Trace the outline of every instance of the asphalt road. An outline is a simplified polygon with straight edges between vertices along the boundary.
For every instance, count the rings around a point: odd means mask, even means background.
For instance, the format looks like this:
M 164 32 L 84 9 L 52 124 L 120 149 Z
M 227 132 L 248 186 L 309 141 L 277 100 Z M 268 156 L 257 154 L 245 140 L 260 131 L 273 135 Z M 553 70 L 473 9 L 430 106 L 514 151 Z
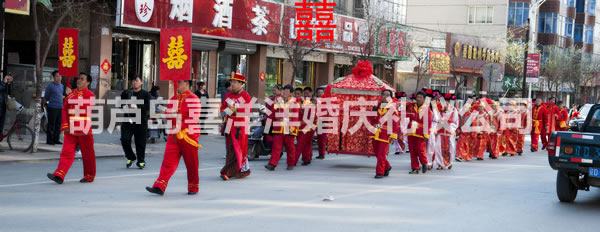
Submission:
M 598 229 L 600 212 L 600 191 L 594 188 L 589 192 L 580 192 L 576 202 L 571 204 L 559 203 L 555 193 L 556 172 L 548 166 L 545 152 L 526 153 L 522 156 L 455 164 L 453 170 L 433 171 L 418 175 L 409 175 L 409 155 L 388 156 L 393 168 L 390 176 L 383 179 L 373 179 L 376 159 L 359 156 L 341 155 L 330 155 L 324 160 L 314 160 L 310 166 L 299 166 L 292 171 L 285 170 L 284 158 L 274 173 L 265 169 L 266 157 L 251 162 L 252 173 L 247 179 L 223 182 L 219 177 L 219 171 L 224 161 L 224 147 L 219 137 L 202 137 L 200 143 L 206 147 L 200 150 L 200 193 L 194 196 L 187 195 L 187 184 L 185 168 L 182 160 L 164 196 L 149 194 L 143 187 L 151 185 L 158 176 L 162 155 L 152 155 L 147 159 L 148 167 L 143 170 L 125 168 L 124 158 L 101 158 L 97 160 L 97 175 L 95 183 L 85 184 L 77 182 L 82 176 L 82 160 L 76 160 L 64 184 L 58 185 L 48 180 L 45 174 L 56 169 L 57 161 L 0 163 L 0 231 L 270 231 L 537 231 L 593 231 Z M 334 201 L 322 201 L 331 195 Z

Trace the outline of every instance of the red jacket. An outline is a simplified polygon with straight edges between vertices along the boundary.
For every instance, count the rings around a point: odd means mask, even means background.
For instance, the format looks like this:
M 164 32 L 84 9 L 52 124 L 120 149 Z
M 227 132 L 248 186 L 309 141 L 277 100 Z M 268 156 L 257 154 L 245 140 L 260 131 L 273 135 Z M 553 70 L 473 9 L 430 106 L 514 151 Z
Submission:
M 371 124 L 376 126 L 376 131 L 374 135 L 370 137 L 377 141 L 385 142 L 389 144 L 391 139 L 398 139 L 398 135 L 400 131 L 399 123 L 394 121 L 394 117 L 400 118 L 399 112 L 396 110 L 398 105 L 394 104 L 389 104 L 385 107 L 381 107 L 381 103 L 377 109 L 377 115 L 373 119 Z M 388 120 L 391 120 L 391 128 L 388 128 Z M 388 118 L 384 118 L 389 114 Z
M 71 93 L 67 95 L 63 104 L 61 130 L 73 135 L 86 135 L 92 133 L 91 122 L 91 108 L 94 104 L 95 96 L 89 89 L 86 88 L 82 90 L 73 89 Z M 73 102 L 80 98 L 84 101 L 78 102 Z M 70 99 L 72 103 L 69 102 Z
M 171 122 L 172 128 L 170 129 L 176 129 L 177 123 L 180 124 L 180 128 L 175 133 L 177 139 L 183 139 L 190 144 L 194 146 L 199 147 L 197 140 L 200 135 L 199 120 L 200 119 L 201 105 L 200 99 L 194 94 L 190 91 L 174 96 L 170 100 L 169 107 L 167 112 L 172 113 L 176 113 L 182 116 L 179 123 L 176 118 L 168 118 Z M 176 105 L 171 103 L 177 101 Z
M 407 112 L 406 114 L 409 119 L 408 132 L 408 136 L 412 136 L 422 138 L 429 139 L 429 131 L 431 127 L 432 119 L 432 111 L 428 106 L 424 105 L 420 106 L 420 107 L 416 104 L 412 104 L 407 107 Z
M 300 127 L 298 128 L 300 132 L 307 133 L 314 132 L 316 129 L 317 118 L 316 117 L 316 105 L 311 101 L 313 100 L 309 98 L 304 100 L 303 100 L 300 106 L 298 118 L 300 121 Z M 308 125 L 308 129 L 307 124 L 305 120 L 309 120 L 312 119 L 312 125 Z
M 559 111 L 556 123 L 556 128 L 567 128 L 568 112 L 566 108 L 561 108 Z
M 295 136 L 297 135 L 297 130 L 298 125 L 292 125 L 292 122 L 297 123 L 299 122 L 299 110 L 300 106 L 295 97 L 289 97 L 286 101 L 283 97 L 281 103 L 278 98 L 274 103 L 272 112 L 268 117 L 272 120 L 272 124 L 273 128 L 272 133 L 277 134 L 283 134 Z M 285 115 L 286 109 L 288 115 Z
M 243 127 L 247 127 L 249 123 L 249 117 L 252 109 L 251 102 L 251 96 L 246 92 L 242 90 L 238 93 L 233 93 L 233 91 L 228 92 L 225 97 L 220 107 L 220 111 L 223 112 L 229 107 L 229 102 L 233 103 L 232 104 L 233 113 L 227 116 L 227 119 L 231 119 L 235 122 L 243 122 Z
M 536 106 L 534 104 L 532 111 L 532 129 L 535 133 L 536 134 L 540 134 L 543 128 L 547 126 L 547 121 L 545 118 L 547 114 L 547 109 L 544 105 Z

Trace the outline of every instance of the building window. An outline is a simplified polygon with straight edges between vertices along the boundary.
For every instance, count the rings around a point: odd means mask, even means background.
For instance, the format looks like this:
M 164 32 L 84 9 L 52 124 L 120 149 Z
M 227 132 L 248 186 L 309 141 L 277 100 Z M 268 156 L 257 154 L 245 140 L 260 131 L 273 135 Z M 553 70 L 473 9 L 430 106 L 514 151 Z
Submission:
M 556 33 L 560 35 L 561 36 L 566 36 L 566 28 L 565 30 L 566 24 L 566 18 L 564 16 L 560 15 L 558 15 L 558 17 Z
M 584 13 L 585 7 L 585 1 L 583 0 L 577 0 L 576 5 L 576 13 Z
M 443 93 L 445 93 L 449 92 L 449 89 L 448 80 L 440 79 L 430 79 L 429 84 L 430 88 L 433 90 L 438 90 Z
M 575 7 L 575 0 L 561 0 L 562 3 L 568 7 Z
M 569 38 L 573 38 L 574 20 L 575 19 L 566 19 L 565 22 L 565 29 L 564 36 Z
M 273 93 L 273 87 L 278 84 L 281 84 L 282 80 L 282 59 L 268 57 L 267 60 L 266 70 L 265 87 L 265 96 L 271 96 Z
M 225 86 L 226 83 L 231 76 L 233 72 L 240 73 L 246 76 L 247 75 L 246 68 L 246 55 L 242 55 L 223 53 L 219 53 L 218 61 L 217 78 L 216 89 L 218 94 L 222 94 L 222 91 L 226 89 Z
M 577 42 L 583 42 L 583 25 L 581 24 L 577 24 L 576 26 L 575 24 L 574 35 L 574 41 Z
M 526 25 L 528 17 L 529 17 L 529 3 L 524 3 L 520 2 L 522 3 L 510 3 L 509 7 L 508 16 L 508 25 L 511 26 L 519 26 Z
M 312 84 L 314 79 L 315 68 L 315 64 L 314 62 L 302 61 L 298 68 L 299 69 L 296 75 L 296 77 L 294 83 L 294 87 L 299 88 L 309 87 L 313 88 Z
M 594 27 L 590 26 L 585 26 L 584 37 L 584 41 L 582 41 L 589 44 L 593 44 L 593 37 Z
M 557 33 L 557 23 L 558 17 L 556 13 L 540 13 L 539 24 L 539 33 Z
M 209 86 L 208 83 L 208 55 L 209 55 L 208 51 L 200 51 L 194 50 L 192 53 L 192 78 L 196 83 L 200 82 L 204 82 L 207 87 Z M 194 88 L 198 85 L 194 84 Z M 208 87 L 207 90 L 208 92 Z M 210 90 L 209 93 L 211 92 Z
M 587 5 L 586 6 L 586 12 L 584 12 L 588 15 L 594 16 L 595 14 L 595 1 L 597 0 L 588 0 L 586 1 L 585 1 Z
M 369 5 L 367 10 L 370 10 L 369 14 L 374 17 L 378 17 L 386 21 L 394 23 L 405 24 L 406 22 L 406 12 L 407 0 L 372 0 L 367 2 Z M 365 2 L 362 2 L 365 0 L 354 0 L 354 16 L 360 18 L 365 18 L 364 6 Z
M 493 15 L 493 6 L 470 6 L 469 9 L 469 24 L 490 24 L 492 23 Z
M 334 8 L 334 12 L 339 14 L 348 15 L 348 12 L 346 10 L 346 0 L 333 0 L 328 2 L 332 2 L 336 3 L 336 6 Z

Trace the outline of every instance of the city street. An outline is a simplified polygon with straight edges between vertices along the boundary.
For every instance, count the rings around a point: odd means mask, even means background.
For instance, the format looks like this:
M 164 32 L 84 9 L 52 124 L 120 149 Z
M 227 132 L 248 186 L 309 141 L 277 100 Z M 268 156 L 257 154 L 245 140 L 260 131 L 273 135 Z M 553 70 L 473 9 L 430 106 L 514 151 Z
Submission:
M 200 150 L 200 193 L 194 196 L 187 195 L 185 167 L 182 160 L 164 196 L 151 195 L 143 187 L 152 185 L 158 175 L 162 154 L 152 152 L 147 159 L 148 167 L 143 170 L 125 168 L 125 160 L 121 157 L 104 157 L 97 160 L 97 176 L 94 183 L 84 185 L 78 181 L 82 176 L 82 164 L 80 158 L 76 160 L 64 184 L 58 185 L 46 179 L 46 173 L 55 171 L 57 160 L 26 162 L 0 162 L 0 231 L 260 231 L 534 231 L 591 231 L 597 223 L 600 206 L 600 191 L 594 188 L 589 192 L 581 192 L 574 204 L 559 203 L 555 191 L 556 172 L 548 166 L 546 152 L 526 153 L 520 157 L 502 157 L 497 160 L 474 161 L 469 163 L 456 163 L 452 170 L 430 171 L 423 175 L 409 175 L 409 155 L 392 155 L 388 156 L 393 169 L 389 178 L 373 179 L 376 159 L 359 156 L 341 155 L 328 155 L 325 160 L 314 160 L 310 166 L 298 166 L 292 171 L 286 171 L 284 159 L 274 172 L 265 170 L 266 157 L 250 162 L 252 173 L 247 179 L 223 182 L 219 177 L 219 171 L 224 161 L 224 148 L 222 138 L 215 136 L 201 136 L 200 143 L 205 147 Z

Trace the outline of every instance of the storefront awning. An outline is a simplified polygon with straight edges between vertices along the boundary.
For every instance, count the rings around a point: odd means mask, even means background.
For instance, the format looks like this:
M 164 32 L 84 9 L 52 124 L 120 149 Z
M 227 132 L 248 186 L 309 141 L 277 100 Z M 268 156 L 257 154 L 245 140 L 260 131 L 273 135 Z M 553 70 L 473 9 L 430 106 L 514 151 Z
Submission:
M 202 38 L 194 37 L 192 39 L 192 46 L 193 50 L 205 50 L 203 51 L 212 50 L 217 50 L 219 45 L 219 41 L 217 40 L 206 39 Z

